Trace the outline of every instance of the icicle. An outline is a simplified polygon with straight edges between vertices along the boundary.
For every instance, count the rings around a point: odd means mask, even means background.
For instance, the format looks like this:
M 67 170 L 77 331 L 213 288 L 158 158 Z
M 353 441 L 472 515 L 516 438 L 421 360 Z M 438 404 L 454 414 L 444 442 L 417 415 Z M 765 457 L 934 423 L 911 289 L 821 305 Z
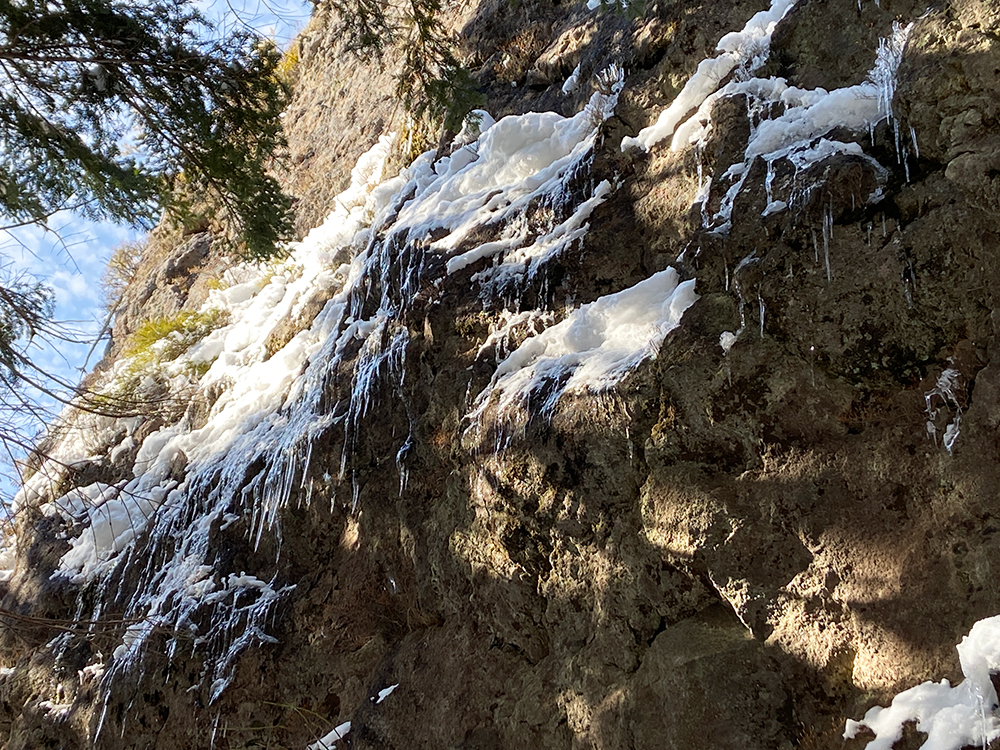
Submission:
M 947 367 L 939 377 L 934 388 L 925 393 L 925 410 L 927 417 L 926 423 L 928 435 L 937 443 L 937 431 L 936 420 L 943 409 L 947 408 L 953 415 L 946 426 L 942 441 L 942 445 L 951 456 L 959 435 L 963 413 L 956 393 L 959 389 L 961 376 L 958 370 L 953 367 Z
M 414 448 L 414 444 L 411 433 L 407 438 L 405 442 L 400 448 L 396 455 L 396 464 L 399 475 L 399 496 L 402 497 L 408 482 L 409 470 L 406 464 L 406 459 L 410 452 Z
M 767 160 L 766 162 L 767 168 L 765 182 L 766 206 L 770 207 L 773 202 L 772 189 L 772 183 L 775 175 L 774 160 Z M 764 212 L 767 213 L 767 207 Z
M 895 94 L 896 76 L 908 37 L 913 24 L 902 27 L 898 22 L 894 22 L 892 34 L 880 42 L 875 65 L 870 74 L 871 81 L 875 84 L 878 90 L 878 105 L 882 120 L 889 120 L 892 126 L 897 159 L 907 172 L 907 182 L 909 181 L 908 168 L 901 139 L 899 123 L 892 111 L 892 102 Z
M 823 237 L 824 257 L 826 272 L 828 283 L 832 281 L 832 274 L 829 250 L 829 245 L 833 232 L 833 227 L 832 206 L 826 206 L 823 211 Z
M 129 516 L 131 541 L 113 542 L 100 566 L 78 574 L 94 582 L 94 621 L 109 607 L 130 621 L 102 679 L 103 702 L 96 735 L 105 727 L 110 685 L 143 667 L 141 656 L 153 632 L 167 633 L 166 657 L 175 658 L 187 644 L 206 667 L 197 686 L 217 701 L 229 685 L 241 652 L 275 640 L 268 632 L 285 591 L 271 572 L 255 571 L 263 577 L 214 569 L 218 530 L 239 518 L 249 541 L 258 550 L 282 547 L 280 516 L 296 501 L 310 503 L 312 446 L 336 426 L 345 434 L 340 470 L 344 494 L 332 496 L 358 514 L 361 483 L 351 464 L 361 431 L 381 398 L 401 395 L 407 377 L 405 362 L 409 333 L 402 320 L 421 294 L 435 293 L 456 248 L 480 226 L 504 226 L 494 268 L 500 276 L 516 266 L 547 295 L 546 260 L 581 242 L 590 214 L 614 190 L 608 181 L 594 186 L 590 168 L 601 122 L 611 115 L 625 76 L 614 67 L 599 82 L 602 88 L 576 120 L 545 135 L 552 113 L 524 115 L 529 124 L 520 131 L 538 134 L 539 142 L 523 147 L 536 171 L 530 179 L 486 175 L 498 183 L 471 196 L 464 208 L 437 193 L 448 168 L 458 172 L 481 159 L 478 141 L 432 163 L 422 156 L 397 181 L 383 182 L 381 173 L 392 144 L 387 138 L 359 161 L 333 215 L 314 238 L 294 247 L 289 259 L 266 272 L 244 265 L 226 272 L 231 288 L 212 297 L 225 300 L 236 321 L 208 343 L 247 365 L 235 365 L 222 378 L 210 382 L 226 391 L 219 404 L 232 403 L 225 431 L 180 424 L 165 427 L 138 450 L 153 454 L 137 462 L 137 483 L 127 489 L 134 503 L 144 499 L 142 518 Z M 278 321 L 294 320 L 314 300 L 325 303 L 311 325 L 278 353 L 265 350 L 266 336 Z M 155 472 L 180 445 L 189 461 L 180 487 Z M 409 435 L 396 454 L 400 494 L 406 489 L 412 439 Z M 116 566 L 129 569 L 133 588 L 109 588 Z M 351 388 L 345 410 L 334 410 L 327 400 L 343 386 Z M 110 525 L 112 505 L 94 506 L 88 538 L 98 540 L 94 522 L 104 513 Z M 498 448 L 508 446 L 520 427 L 495 431 Z M 542 412 L 550 415 L 560 394 L 556 388 L 543 399 Z M 693 281 L 672 302 L 693 302 Z M 489 269 L 477 280 L 485 287 L 491 280 Z M 652 356 L 653 344 L 635 356 Z M 213 744 L 219 724 L 218 714 L 211 733 Z M 555 316 L 537 321 L 546 329 Z M 519 155 L 503 153 L 498 164 Z M 520 289 L 507 290 L 520 302 Z M 489 432 L 476 428 L 483 441 Z M 189 360 L 202 366 L 210 359 Z

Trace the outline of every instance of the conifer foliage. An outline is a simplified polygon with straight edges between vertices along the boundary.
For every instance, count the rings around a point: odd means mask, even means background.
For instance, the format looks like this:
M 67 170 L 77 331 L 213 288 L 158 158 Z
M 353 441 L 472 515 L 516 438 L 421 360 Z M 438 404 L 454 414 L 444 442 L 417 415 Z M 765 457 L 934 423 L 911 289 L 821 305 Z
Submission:
M 266 170 L 267 161 L 282 142 L 279 115 L 288 97 L 285 85 L 274 72 L 281 56 L 273 45 L 242 29 L 220 35 L 186 0 L 146 0 L 136 3 L 113 0 L 0 0 L 0 209 L 15 221 L 41 221 L 56 211 L 71 208 L 91 217 L 149 226 L 163 207 L 184 208 L 177 195 L 206 195 L 224 215 L 231 240 L 249 257 L 267 256 L 290 226 L 289 201 Z M 175 181 L 182 176 L 186 190 L 175 190 Z
M 482 101 L 475 81 L 458 57 L 454 42 L 441 20 L 442 0 L 405 0 L 397 5 L 383 0 L 330 0 L 340 19 L 341 36 L 347 49 L 363 58 L 380 58 L 387 49 L 397 46 L 401 48 L 402 63 L 397 74 L 396 95 L 409 113 L 417 119 L 426 116 L 432 123 L 442 125 L 444 131 L 457 131 L 467 112 Z
M 44 222 L 62 209 L 89 217 L 149 228 L 166 208 L 182 220 L 199 220 L 194 211 L 210 212 L 216 240 L 250 260 L 270 257 L 291 229 L 291 203 L 266 167 L 284 145 L 279 116 L 290 94 L 283 78 L 276 71 L 281 55 L 274 45 L 247 28 L 217 29 L 186 0 L 0 0 L 0 220 L 0 229 Z M 0 255 L 0 387 L 0 445 L 17 438 L 8 431 L 13 414 L 31 404 L 18 390 L 24 382 L 47 392 L 45 381 L 63 388 L 69 385 L 40 370 L 25 353 L 32 336 L 59 339 L 58 329 L 51 326 L 51 292 L 34 280 L 12 274 Z

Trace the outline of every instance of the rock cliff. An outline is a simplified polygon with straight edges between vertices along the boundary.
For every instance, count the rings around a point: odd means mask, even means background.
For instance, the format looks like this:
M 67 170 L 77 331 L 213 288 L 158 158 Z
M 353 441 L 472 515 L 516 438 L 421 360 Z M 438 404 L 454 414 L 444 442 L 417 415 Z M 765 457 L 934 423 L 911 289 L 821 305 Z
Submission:
M 0 619 L 0 737 L 5 748 L 602 748 L 915 748 L 934 730 L 942 747 L 982 746 L 999 735 L 990 630 L 958 655 L 954 647 L 976 622 L 1000 613 L 1000 358 L 995 299 L 1000 277 L 1000 8 L 983 1 L 757 0 L 652 3 L 624 12 L 560 0 L 471 0 L 447 12 L 487 102 L 446 149 L 405 160 L 413 130 L 389 94 L 393 69 L 362 65 L 340 49 L 334 19 L 322 5 L 300 39 L 284 181 L 297 198 L 302 239 L 269 265 L 231 265 L 199 234 L 146 259 L 125 295 L 108 356 L 88 382 L 107 399 L 108 409 L 67 411 L 40 447 L 17 504 Z M 967 687 L 894 714 L 865 711 L 928 679 Z M 979 718 L 932 730 L 933 721 L 964 706 Z

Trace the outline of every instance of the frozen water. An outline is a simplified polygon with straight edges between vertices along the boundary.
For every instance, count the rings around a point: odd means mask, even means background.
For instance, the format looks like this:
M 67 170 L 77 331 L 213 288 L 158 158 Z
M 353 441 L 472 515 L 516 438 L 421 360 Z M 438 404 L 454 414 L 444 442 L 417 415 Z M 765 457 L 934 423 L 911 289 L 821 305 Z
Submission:
M 565 95 L 569 95 L 576 91 L 579 86 L 579 78 L 581 70 L 581 65 L 579 62 L 571 74 L 566 80 L 561 88 L 562 93 Z
M 945 412 L 951 416 L 945 427 L 942 437 L 942 444 L 949 454 L 953 453 L 955 444 L 959 436 L 962 418 L 962 409 L 957 395 L 960 388 L 961 374 L 957 369 L 950 367 L 942 372 L 937 381 L 934 388 L 925 393 L 925 410 L 927 417 L 926 425 L 928 434 L 931 439 L 937 442 L 938 430 L 937 422 L 939 414 Z
M 772 198 L 773 163 L 780 159 L 789 159 L 798 173 L 840 152 L 867 158 L 882 177 L 886 171 L 863 152 L 859 144 L 838 142 L 824 137 L 837 127 L 859 132 L 872 131 L 877 123 L 887 119 L 893 123 L 898 154 L 908 174 L 909 165 L 899 138 L 899 126 L 892 114 L 895 80 L 910 28 L 895 24 L 891 35 L 879 43 L 876 62 L 864 83 L 831 91 L 820 88 L 808 90 L 792 87 L 782 78 L 760 79 L 751 76 L 768 58 L 771 34 L 778 23 L 795 4 L 795 0 L 774 0 L 769 9 L 756 14 L 741 31 L 728 34 L 717 43 L 717 56 L 703 60 L 669 107 L 661 113 L 655 124 L 622 141 L 622 148 L 637 147 L 647 151 L 670 137 L 670 150 L 678 151 L 691 146 L 703 147 L 712 129 L 711 109 L 719 99 L 744 94 L 749 100 L 751 135 L 742 161 L 729 166 L 714 182 L 728 181 L 719 210 L 713 215 L 704 214 L 706 228 L 724 235 L 730 230 L 733 201 L 742 189 L 752 161 L 762 157 L 767 164 L 765 216 L 788 209 L 795 201 L 779 201 Z M 694 203 L 701 203 L 704 213 L 707 194 L 701 187 L 702 178 L 699 171 L 699 194 Z M 881 191 L 877 189 L 868 202 L 879 199 Z M 828 279 L 833 276 L 827 263 Z
M 717 57 L 702 60 L 697 69 L 668 108 L 661 113 L 654 125 L 644 129 L 634 138 L 625 138 L 622 143 L 622 149 L 637 147 L 647 151 L 674 134 L 680 124 L 689 118 L 692 112 L 698 110 L 734 70 L 741 69 L 743 77 L 748 77 L 766 61 L 769 51 L 771 34 L 778 23 L 795 4 L 798 0 L 772 0 L 770 8 L 756 14 L 749 20 L 741 31 L 728 33 L 720 39 L 716 47 Z
M 737 342 L 737 334 L 730 331 L 724 331 L 720 336 L 720 345 L 723 350 L 724 354 L 728 354 L 732 347 Z
M 165 638 L 168 657 L 192 648 L 207 666 L 201 680 L 207 701 L 216 701 L 229 684 L 237 658 L 247 648 L 269 643 L 274 606 L 287 593 L 273 570 L 234 571 L 217 567 L 213 550 L 218 534 L 245 534 L 256 547 L 281 550 L 280 512 L 310 501 L 312 448 L 318 437 L 336 429 L 344 433 L 341 481 L 356 504 L 359 492 L 352 465 L 358 428 L 384 397 L 403 396 L 410 331 L 402 320 L 421 294 L 433 296 L 444 278 L 480 263 L 472 278 L 487 302 L 498 290 L 543 277 L 549 261 L 579 245 L 593 213 L 615 190 L 608 180 L 593 185 L 588 169 L 605 120 L 613 114 L 625 75 L 615 66 L 599 76 L 598 90 L 577 116 L 531 113 L 495 121 L 484 111 L 469 119 L 451 154 L 436 159 L 428 152 L 395 177 L 385 174 L 392 137 L 383 137 L 355 166 L 350 187 L 337 198 L 332 215 L 281 259 L 262 266 L 243 264 L 228 270 L 202 310 L 221 322 L 180 354 L 142 370 L 138 388 L 157 386 L 177 395 L 210 390 L 217 394 L 207 419 L 195 424 L 185 416 L 139 439 L 132 437 L 141 424 L 110 420 L 102 431 L 66 429 L 36 475 L 23 489 L 17 502 L 41 504 L 44 512 L 65 517 L 76 531 L 56 573 L 90 587 L 92 620 L 112 601 L 129 625 L 100 678 L 109 687 L 123 674 L 139 667 L 152 638 Z M 114 485 L 95 483 L 52 498 L 50 494 L 77 462 L 104 462 L 112 455 L 119 463 L 134 455 L 133 478 Z M 594 353 L 616 377 L 648 355 L 629 351 L 614 359 L 610 342 Z M 556 319 L 550 311 L 536 310 L 519 319 L 537 333 Z M 411 437 L 400 434 L 396 463 L 403 492 Z M 139 366 L 123 360 L 109 373 L 110 394 Z M 285 335 L 284 325 L 309 313 L 302 329 Z M 510 329 L 493 339 L 499 357 Z M 475 241 L 486 227 L 499 241 Z M 347 393 L 344 403 L 328 404 L 331 393 Z M 582 378 L 588 367 L 585 356 L 574 366 Z M 120 586 L 126 567 L 131 585 Z
M 469 433 L 476 434 L 488 410 L 494 409 L 499 421 L 523 428 L 533 415 L 550 416 L 563 394 L 605 393 L 638 364 L 655 355 L 668 333 L 678 326 L 683 313 L 698 298 L 694 291 L 694 280 L 681 281 L 676 269 L 669 268 L 625 290 L 580 307 L 561 322 L 528 339 L 500 363 L 489 385 L 476 399 L 470 418 Z
M 892 118 L 891 103 L 895 88 L 895 76 L 910 28 L 896 25 L 890 38 L 880 43 L 877 60 L 866 81 L 857 85 L 829 91 L 820 88 L 807 90 L 789 86 L 780 78 L 734 81 L 704 99 L 699 111 L 676 129 L 671 146 L 675 150 L 694 145 L 703 145 L 711 130 L 710 109 L 719 98 L 741 94 L 748 96 L 751 112 L 751 134 L 741 162 L 729 166 L 720 179 L 729 181 L 729 186 L 715 215 L 708 218 L 706 227 L 723 234 L 729 232 L 733 202 L 743 187 L 752 162 L 759 157 L 766 162 L 765 190 L 767 195 L 766 215 L 788 208 L 807 196 L 813 185 L 805 185 L 797 195 L 795 186 L 799 175 L 810 167 L 838 154 L 854 155 L 869 162 L 881 180 L 887 172 L 856 143 L 831 140 L 825 136 L 833 129 L 842 128 L 859 133 L 871 130 L 881 121 Z M 779 201 L 772 199 L 771 190 L 775 161 L 787 159 L 795 169 L 791 201 Z M 829 211 L 824 211 L 825 264 L 828 280 L 832 278 L 828 250 L 831 228 L 827 219 Z M 881 197 L 881 190 L 877 189 L 866 200 L 873 203 Z M 771 105 L 777 105 L 778 116 L 770 117 Z
M 848 720 L 844 734 L 845 739 L 853 738 L 865 726 L 876 734 L 876 738 L 867 744 L 867 750 L 891 750 L 894 743 L 902 737 L 904 723 L 916 721 L 916 729 L 928 735 L 922 746 L 922 750 L 959 750 L 966 746 L 984 747 L 1000 736 L 1000 724 L 994 712 L 998 702 L 991 675 L 1000 673 L 1000 616 L 978 621 L 957 647 L 961 666 L 965 679 L 953 688 L 947 679 L 937 683 L 927 682 L 897 694 L 889 707 L 872 707 L 861 721 Z
M 349 721 L 337 726 L 326 735 L 320 739 L 308 746 L 306 750 L 334 750 L 340 740 L 344 739 L 351 729 L 351 722 Z

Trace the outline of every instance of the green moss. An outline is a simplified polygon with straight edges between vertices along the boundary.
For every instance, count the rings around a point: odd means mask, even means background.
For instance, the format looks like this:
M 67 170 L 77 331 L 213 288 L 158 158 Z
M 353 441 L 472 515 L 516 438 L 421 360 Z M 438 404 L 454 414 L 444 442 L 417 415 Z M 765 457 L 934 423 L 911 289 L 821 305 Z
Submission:
M 187 371 L 190 374 L 199 379 L 206 374 L 214 362 L 214 358 L 213 360 L 205 361 L 197 363 L 193 363 L 188 366 Z
M 210 290 L 223 290 L 227 289 L 229 285 L 220 277 L 210 277 L 205 283 L 206 288 Z
M 137 409 L 140 399 L 136 396 L 140 384 L 147 375 L 155 375 L 160 366 L 176 359 L 214 330 L 226 324 L 229 319 L 229 312 L 215 309 L 203 312 L 181 311 L 175 315 L 158 317 L 147 320 L 130 336 L 123 353 L 128 359 L 109 392 L 103 396 L 108 402 L 102 408 L 130 411 Z M 212 365 L 212 361 L 189 364 L 184 370 L 196 379 L 202 377 Z
M 298 44 L 293 44 L 281 57 L 276 67 L 275 74 L 279 82 L 291 86 L 296 80 L 300 62 L 300 53 Z
M 228 312 L 215 309 L 203 312 L 182 311 L 175 315 L 153 318 L 146 321 L 131 335 L 124 351 L 125 356 L 147 363 L 154 361 L 160 363 L 171 361 L 175 359 L 213 330 L 228 322 Z

